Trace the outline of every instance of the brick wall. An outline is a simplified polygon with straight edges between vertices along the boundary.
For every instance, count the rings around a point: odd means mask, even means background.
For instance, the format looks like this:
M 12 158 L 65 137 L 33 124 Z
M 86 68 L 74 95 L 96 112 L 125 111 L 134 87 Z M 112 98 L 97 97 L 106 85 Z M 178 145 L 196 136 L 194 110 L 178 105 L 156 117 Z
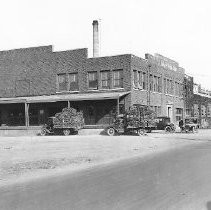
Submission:
M 184 102 L 182 98 L 178 96 L 166 94 L 165 95 L 163 87 L 164 85 L 163 80 L 164 78 L 168 78 L 172 80 L 174 85 L 175 81 L 181 83 L 179 84 L 183 84 L 184 76 L 184 72 L 178 71 L 168 70 L 154 63 L 149 60 L 140 58 L 135 56 L 132 56 L 131 67 L 132 71 L 134 70 L 141 71 L 146 73 L 147 76 L 148 72 L 148 71 L 153 75 L 160 77 L 161 77 L 162 84 L 161 82 L 162 89 L 161 93 L 150 91 L 150 106 L 160 106 L 161 108 L 161 115 L 167 116 L 167 105 L 171 105 L 173 110 L 173 120 L 175 123 L 176 115 L 176 108 L 180 108 L 184 109 Z M 143 105 L 147 105 L 147 90 L 141 90 L 134 88 L 132 88 L 131 99 L 132 103 L 139 103 Z
M 0 97 L 32 96 L 39 95 L 45 95 L 56 94 L 56 75 L 63 71 L 67 72 L 72 71 L 77 71 L 82 69 L 84 61 L 87 57 L 87 49 L 83 49 L 61 52 L 52 52 L 52 46 L 43 46 L 45 47 L 40 47 L 20 49 L 15 50 L 3 51 L 0 52 Z

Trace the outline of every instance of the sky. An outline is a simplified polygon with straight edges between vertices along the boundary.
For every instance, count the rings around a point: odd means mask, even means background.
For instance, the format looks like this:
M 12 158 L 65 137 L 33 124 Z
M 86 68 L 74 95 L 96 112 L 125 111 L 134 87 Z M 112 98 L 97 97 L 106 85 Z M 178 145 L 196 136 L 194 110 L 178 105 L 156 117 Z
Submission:
M 187 74 L 194 77 L 194 81 L 211 91 L 211 68 L 210 64 L 211 58 L 211 1 L 209 0 L 122 0 L 24 0 L 0 0 L 1 5 L 0 10 L 0 51 L 20 48 L 53 45 L 54 51 L 68 50 L 80 48 L 88 48 L 89 57 L 92 57 L 92 21 L 96 19 L 100 21 L 101 34 L 100 37 L 101 49 L 100 56 L 107 56 L 121 54 L 132 54 L 144 58 L 145 53 L 153 54 L 158 53 L 162 55 L 178 62 L 180 66 L 184 68 Z

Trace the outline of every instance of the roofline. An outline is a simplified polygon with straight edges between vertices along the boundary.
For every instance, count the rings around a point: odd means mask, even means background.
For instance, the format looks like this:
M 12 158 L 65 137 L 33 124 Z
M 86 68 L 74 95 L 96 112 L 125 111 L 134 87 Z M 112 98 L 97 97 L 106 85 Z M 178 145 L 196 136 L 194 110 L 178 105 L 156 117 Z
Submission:
M 17 48 L 6 50 L 0 51 L 0 53 L 4 53 L 17 51 L 26 50 L 34 49 L 43 48 L 49 48 L 53 49 L 53 45 L 45 45 L 43 46 L 29 47 L 21 48 Z

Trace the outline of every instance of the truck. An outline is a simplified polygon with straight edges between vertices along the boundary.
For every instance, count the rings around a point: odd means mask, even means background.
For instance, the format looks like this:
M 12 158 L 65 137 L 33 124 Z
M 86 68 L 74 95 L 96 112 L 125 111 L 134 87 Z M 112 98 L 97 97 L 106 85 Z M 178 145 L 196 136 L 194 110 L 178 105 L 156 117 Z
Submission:
M 117 115 L 113 123 L 107 127 L 106 128 L 106 133 L 110 136 L 112 136 L 116 134 L 128 134 L 135 133 L 139 135 L 145 135 L 145 133 L 152 130 L 155 126 L 155 120 L 154 122 L 155 113 L 147 107 L 135 105 L 133 105 L 126 111 L 123 114 Z
M 77 112 L 77 110 L 73 108 L 64 108 L 63 107 L 62 112 L 56 113 L 55 116 L 51 117 L 48 118 L 48 122 L 42 126 L 40 134 L 43 136 L 47 135 L 60 134 L 67 136 L 71 134 L 77 134 L 79 130 L 83 128 L 84 124 L 84 121 L 83 114 L 80 110 L 80 112 Z

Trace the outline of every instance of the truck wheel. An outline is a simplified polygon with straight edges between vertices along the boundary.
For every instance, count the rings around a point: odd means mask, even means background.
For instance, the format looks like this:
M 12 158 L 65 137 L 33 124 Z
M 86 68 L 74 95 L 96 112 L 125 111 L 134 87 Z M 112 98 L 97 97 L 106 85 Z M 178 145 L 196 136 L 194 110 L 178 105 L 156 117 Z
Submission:
M 41 136 L 45 136 L 47 133 L 46 129 L 42 129 L 40 133 Z
M 114 136 L 115 134 L 115 129 L 111 127 L 112 128 L 108 128 L 107 130 L 107 134 L 110 136 Z
M 194 133 L 198 133 L 198 129 L 194 126 L 193 125 L 192 132 Z
M 144 133 L 146 133 L 144 129 L 140 129 L 138 130 L 137 131 L 137 132 L 139 136 L 144 135 L 146 134 Z
M 64 131 L 63 129 L 63 133 L 66 137 L 67 136 L 70 134 L 70 130 L 69 129 L 65 129 Z

